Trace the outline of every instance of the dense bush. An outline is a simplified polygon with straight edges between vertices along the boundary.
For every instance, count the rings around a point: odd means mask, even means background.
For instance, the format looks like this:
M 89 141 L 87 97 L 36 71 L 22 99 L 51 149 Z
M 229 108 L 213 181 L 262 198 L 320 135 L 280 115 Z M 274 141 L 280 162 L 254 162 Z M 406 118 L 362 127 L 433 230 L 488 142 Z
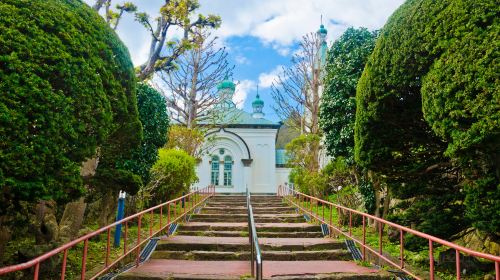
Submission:
M 158 159 L 151 169 L 151 181 L 148 190 L 151 195 L 163 200 L 172 198 L 180 194 L 189 190 L 190 185 L 198 180 L 195 170 L 196 163 L 195 158 L 184 151 L 179 149 L 159 149 Z
M 415 223 L 419 229 L 441 236 L 448 236 L 466 227 L 471 221 L 478 228 L 492 234 L 500 233 L 500 222 L 498 218 L 500 203 L 498 159 L 500 127 L 499 123 L 498 42 L 500 10 L 496 0 L 478 1 L 471 0 L 449 1 L 411 0 L 401 6 L 391 17 L 382 31 L 357 87 L 357 107 L 355 131 L 355 157 L 358 164 L 387 176 L 391 190 L 396 197 L 409 200 L 400 205 L 406 212 L 397 217 L 406 223 Z M 470 219 L 463 221 L 464 211 Z
M 96 148 L 118 133 L 127 134 L 125 141 L 134 145 L 141 131 L 137 115 L 133 66 L 126 48 L 98 14 L 85 4 L 76 0 L 1 0 L 0 5 L 0 181 L 2 188 L 0 215 L 9 209 L 7 202 L 34 201 L 41 199 L 54 199 L 58 201 L 66 201 L 82 194 L 83 190 L 79 171 L 80 163 L 96 154 Z
M 162 94 L 145 83 L 138 83 L 137 90 L 138 109 L 140 118 L 143 128 L 143 139 L 139 147 L 132 152 L 132 158 L 124 162 L 124 166 L 136 174 L 140 175 L 144 184 L 148 184 L 150 177 L 150 170 L 152 166 L 156 161 L 158 157 L 158 149 L 164 146 L 167 141 L 167 134 L 169 126 L 169 118 L 166 106 L 166 101 Z
M 354 129 L 356 106 L 356 86 L 365 66 L 367 60 L 375 45 L 376 33 L 368 31 L 366 28 L 348 28 L 332 45 L 329 49 L 325 68 L 326 74 L 324 79 L 325 89 L 322 95 L 321 99 L 319 115 L 319 123 L 325 137 L 324 142 L 329 156 L 336 157 L 343 156 L 351 165 L 354 161 Z

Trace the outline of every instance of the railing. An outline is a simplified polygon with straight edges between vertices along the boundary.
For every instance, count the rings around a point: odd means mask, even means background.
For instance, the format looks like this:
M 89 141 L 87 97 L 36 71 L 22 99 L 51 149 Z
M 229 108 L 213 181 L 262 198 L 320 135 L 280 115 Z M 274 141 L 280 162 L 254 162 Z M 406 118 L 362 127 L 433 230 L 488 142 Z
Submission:
M 181 220 L 187 214 L 210 197 L 214 195 L 215 188 L 212 186 L 208 186 L 202 189 L 193 191 L 185 195 L 150 208 L 130 216 L 85 235 L 61 246 L 25 263 L 0 268 L 0 275 L 4 275 L 10 273 L 27 269 L 34 267 L 33 274 L 33 280 L 39 279 L 40 269 L 41 263 L 59 254 L 63 253 L 60 277 L 61 280 L 65 280 L 66 274 L 68 253 L 70 249 L 83 242 L 83 251 L 81 261 L 81 267 L 80 280 L 95 279 L 102 275 L 131 253 L 135 252 L 135 265 L 139 266 L 141 246 L 150 240 L 154 236 L 160 233 L 164 232 L 168 233 L 171 225 Z M 107 236 L 106 250 L 104 256 L 104 267 L 90 277 L 86 277 L 87 267 L 87 256 L 90 239 L 95 237 L 105 232 Z M 110 257 L 111 245 L 111 230 L 118 225 L 125 225 L 123 241 L 123 253 L 113 260 Z M 136 243 L 127 248 L 129 225 L 135 218 L 137 222 L 137 236 Z M 144 238 L 141 234 L 141 223 L 145 215 L 149 216 L 149 232 Z M 159 225 L 155 230 L 154 219 L 155 212 L 159 213 Z M 166 223 L 164 223 L 164 216 L 163 212 L 166 207 L 167 212 Z
M 282 196 L 290 203 L 309 215 L 316 220 L 325 224 L 331 229 L 351 239 L 361 246 L 363 259 L 366 260 L 366 252 L 367 250 L 376 255 L 376 256 L 409 275 L 417 279 L 423 279 L 405 268 L 404 255 L 404 234 L 408 233 L 421 238 L 428 240 L 429 248 L 429 279 L 434 280 L 434 261 L 433 250 L 434 242 L 455 250 L 456 274 L 456 279 L 461 279 L 461 273 L 460 254 L 462 253 L 494 262 L 496 276 L 495 280 L 500 280 L 500 256 L 491 255 L 475 251 L 444 240 L 400 225 L 385 220 L 375 216 L 371 215 L 336 204 L 293 190 L 286 186 L 278 186 L 278 196 Z M 399 243 L 400 247 L 399 264 L 383 255 L 383 244 L 382 240 L 383 234 L 382 230 L 384 225 L 399 230 Z M 378 233 L 379 237 L 379 246 L 378 250 L 372 248 L 366 244 L 366 226 L 367 218 L 377 222 Z M 362 217 L 362 241 L 352 235 L 352 227 L 353 215 L 358 215 Z M 349 230 L 346 234 L 342 229 L 342 222 L 341 215 L 349 215 Z M 338 213 L 337 227 L 334 223 L 332 216 L 333 211 Z M 318 214 L 314 214 L 313 207 L 314 202 L 318 213 L 322 211 L 322 217 Z M 329 220 L 325 219 L 325 208 L 329 209 Z
M 247 188 L 246 193 L 248 216 L 248 221 L 249 239 L 251 247 L 251 260 L 250 258 L 251 266 L 251 276 L 258 280 L 262 280 L 263 278 L 262 258 L 260 249 L 254 220 L 253 213 L 250 196 L 248 189 Z M 256 270 L 255 268 L 256 265 Z

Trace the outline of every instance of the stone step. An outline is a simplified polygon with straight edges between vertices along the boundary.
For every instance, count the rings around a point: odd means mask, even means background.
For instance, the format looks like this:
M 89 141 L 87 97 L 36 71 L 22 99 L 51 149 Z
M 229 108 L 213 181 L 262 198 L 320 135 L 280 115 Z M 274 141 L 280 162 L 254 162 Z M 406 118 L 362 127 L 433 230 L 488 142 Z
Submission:
M 173 251 L 157 250 L 152 254 L 151 258 L 156 259 L 166 259 L 189 260 L 250 260 L 250 252 L 248 251 L 239 252 L 227 251 L 199 251 L 195 250 L 191 251 Z M 351 255 L 347 250 L 341 249 L 335 250 L 309 251 L 262 251 L 263 259 L 267 261 L 273 260 L 286 261 L 298 261 L 321 260 L 347 260 L 351 259 Z
M 209 201 L 211 202 L 207 202 L 206 206 L 209 207 L 229 207 L 227 208 L 236 207 L 245 207 L 246 209 L 246 202 L 225 202 Z M 255 208 L 265 207 L 274 206 L 274 207 L 279 206 L 287 206 L 287 204 L 283 202 L 279 201 L 277 202 L 252 202 L 252 207 Z
M 192 217 L 189 221 L 196 222 L 248 222 L 248 214 L 207 214 L 201 213 L 203 214 L 197 214 Z M 258 223 L 295 223 L 306 222 L 303 216 L 299 214 L 255 214 L 254 217 L 255 222 Z
M 115 280 L 147 280 L 188 279 L 192 280 L 196 279 L 213 280 L 231 280 L 254 279 L 250 277 L 250 261 L 207 261 L 185 260 L 152 259 L 137 267 L 135 267 L 117 276 Z M 264 279 L 283 280 L 298 280 L 302 279 L 331 280 L 385 280 L 393 279 L 393 276 L 387 272 L 369 267 L 360 266 L 353 262 L 343 261 L 305 261 L 298 263 L 295 261 L 265 261 L 264 271 Z
M 248 236 L 248 231 L 188 231 L 180 229 L 176 232 L 180 235 L 202 236 L 225 237 L 244 237 Z M 264 237 L 277 238 L 322 238 L 323 234 L 320 232 L 314 231 L 316 232 L 258 232 L 258 238 Z
M 237 201 L 245 201 L 246 203 L 246 196 L 215 196 L 211 198 L 210 197 L 210 201 L 226 201 L 230 202 Z M 283 199 L 279 197 L 275 196 L 251 196 L 251 202 L 266 201 L 282 201 Z
M 226 213 L 226 214 L 230 213 L 241 214 L 247 214 L 248 210 L 244 207 L 211 207 L 207 206 L 202 209 L 201 213 L 211 213 L 215 214 L 219 213 L 222 214 Z M 267 207 L 257 208 L 253 209 L 254 214 L 265 213 L 265 214 L 292 213 L 296 213 L 295 209 L 291 207 L 279 206 L 281 207 Z
M 159 241 L 155 251 L 222 251 L 226 252 L 229 251 L 236 252 L 249 251 L 250 247 L 248 237 L 217 237 L 195 236 L 189 236 L 175 235 Z M 345 246 L 343 242 L 325 238 L 259 238 L 259 244 L 262 251 L 306 251 L 325 250 L 344 249 Z
M 321 228 L 319 225 L 315 225 L 307 223 L 256 223 L 256 228 L 259 235 L 261 231 L 262 232 L 315 232 L 313 231 L 321 232 Z M 248 224 L 244 222 L 240 223 L 222 223 L 200 222 L 189 222 L 184 224 L 180 228 L 180 230 L 189 231 L 243 231 L 247 232 Z

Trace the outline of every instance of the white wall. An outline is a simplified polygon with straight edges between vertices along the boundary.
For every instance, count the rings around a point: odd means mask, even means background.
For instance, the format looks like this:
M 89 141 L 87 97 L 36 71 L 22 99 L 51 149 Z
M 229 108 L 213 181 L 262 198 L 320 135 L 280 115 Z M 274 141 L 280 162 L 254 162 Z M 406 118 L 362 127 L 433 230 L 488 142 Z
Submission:
M 233 170 L 233 186 L 229 187 L 220 186 L 215 188 L 217 192 L 244 192 L 247 186 L 251 192 L 258 193 L 275 193 L 277 188 L 275 161 L 275 142 L 277 129 L 231 128 L 225 129 L 238 135 L 244 140 L 250 151 L 250 156 L 253 161 L 249 167 L 245 167 L 240 159 L 248 159 L 248 154 L 247 149 L 243 141 L 233 134 L 222 131 L 216 133 L 215 140 L 208 149 L 209 153 L 203 156 L 202 160 L 197 167 L 197 173 L 200 181 L 194 185 L 197 187 L 203 187 L 210 184 L 210 172 L 211 166 L 209 162 L 212 154 L 218 155 L 219 148 L 224 148 L 232 156 L 234 161 Z M 246 175 L 245 168 L 250 168 Z M 219 180 L 222 186 L 223 181 Z
M 291 168 L 276 168 L 276 184 L 277 186 L 282 185 L 289 182 L 289 175 L 291 171 Z

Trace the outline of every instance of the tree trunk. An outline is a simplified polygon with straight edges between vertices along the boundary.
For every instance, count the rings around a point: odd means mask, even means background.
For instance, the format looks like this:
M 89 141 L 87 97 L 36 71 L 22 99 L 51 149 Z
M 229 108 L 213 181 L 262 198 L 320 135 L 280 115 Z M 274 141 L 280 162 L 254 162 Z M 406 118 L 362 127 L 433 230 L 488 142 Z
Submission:
M 12 234 L 8 227 L 2 225 L 2 221 L 3 217 L 0 217 L 0 267 L 3 266 L 3 257 L 7 243 L 11 240 L 12 236 Z
M 87 204 L 84 202 L 84 198 L 81 198 L 77 201 L 71 202 L 65 205 L 65 209 L 63 215 L 59 224 L 59 239 L 62 243 L 70 241 L 76 238 L 81 227 L 83 222 L 86 208 Z
M 115 217 L 115 212 L 117 204 L 117 201 L 118 195 L 110 191 L 108 191 L 103 197 L 101 200 L 100 207 L 100 212 L 98 220 L 98 225 L 99 227 L 103 227 L 114 221 Z

